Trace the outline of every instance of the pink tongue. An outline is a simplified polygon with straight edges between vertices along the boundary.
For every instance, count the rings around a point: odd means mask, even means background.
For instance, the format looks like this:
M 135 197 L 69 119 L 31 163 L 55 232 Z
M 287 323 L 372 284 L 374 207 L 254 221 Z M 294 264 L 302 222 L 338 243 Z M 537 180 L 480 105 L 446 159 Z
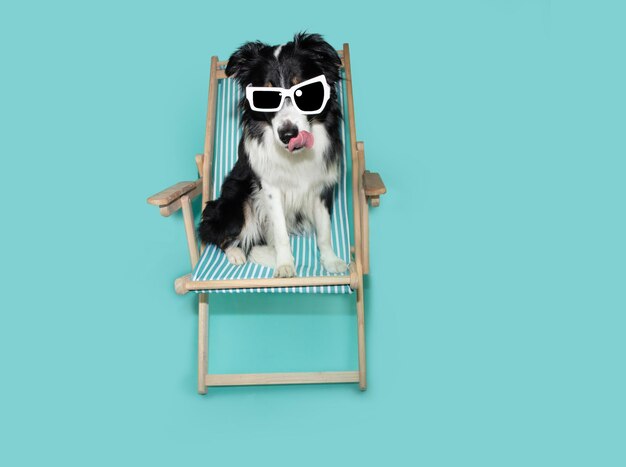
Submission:
M 303 148 L 301 147 L 311 148 L 314 143 L 314 138 L 312 134 L 306 131 L 300 131 L 298 135 L 290 140 L 288 144 L 288 149 L 291 153 L 296 149 Z

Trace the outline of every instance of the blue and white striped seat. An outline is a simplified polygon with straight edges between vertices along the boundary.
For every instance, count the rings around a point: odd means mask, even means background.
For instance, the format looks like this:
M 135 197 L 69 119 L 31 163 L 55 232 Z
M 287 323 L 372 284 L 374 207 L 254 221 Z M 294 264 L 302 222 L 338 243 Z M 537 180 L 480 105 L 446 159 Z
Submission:
M 221 79 L 218 84 L 213 169 L 212 199 L 216 199 L 224 179 L 236 162 L 238 143 L 241 135 L 239 101 L 241 97 L 241 92 L 234 79 Z M 351 186 L 347 163 L 350 159 L 350 135 L 346 124 L 342 122 L 341 132 L 344 143 L 343 161 L 340 181 L 335 188 L 333 212 L 331 217 L 332 243 L 336 254 L 347 263 L 351 263 L 348 195 Z M 222 250 L 213 245 L 207 245 L 192 275 L 192 281 L 232 280 L 268 278 L 273 277 L 273 269 L 256 264 L 250 263 L 240 266 L 230 264 Z M 324 276 L 337 275 L 328 273 L 321 265 L 315 239 L 315 234 L 304 236 L 292 236 L 290 240 L 295 261 L 296 272 L 299 277 Z M 263 292 L 278 293 L 352 293 L 349 285 L 333 285 L 331 286 L 311 286 L 278 288 L 202 290 L 198 292 L 231 293 Z M 343 81 L 336 87 L 338 96 L 344 115 L 347 114 L 344 96 L 344 85 Z

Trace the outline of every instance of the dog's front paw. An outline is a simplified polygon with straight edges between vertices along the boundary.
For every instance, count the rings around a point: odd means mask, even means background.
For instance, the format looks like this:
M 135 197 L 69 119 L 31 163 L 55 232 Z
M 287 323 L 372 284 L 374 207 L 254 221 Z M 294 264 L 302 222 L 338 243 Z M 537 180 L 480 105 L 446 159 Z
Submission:
M 322 263 L 324 267 L 328 272 L 333 273 L 342 273 L 347 270 L 348 266 L 345 262 L 338 257 L 333 255 L 334 256 L 325 256 L 321 258 Z
M 238 247 L 231 247 L 226 249 L 225 253 L 228 260 L 231 264 L 236 265 L 243 265 L 246 261 L 246 256 L 242 249 Z
M 287 263 L 280 265 L 276 266 L 274 273 L 274 277 L 281 278 L 285 278 L 294 277 L 296 274 L 295 268 L 293 262 Z

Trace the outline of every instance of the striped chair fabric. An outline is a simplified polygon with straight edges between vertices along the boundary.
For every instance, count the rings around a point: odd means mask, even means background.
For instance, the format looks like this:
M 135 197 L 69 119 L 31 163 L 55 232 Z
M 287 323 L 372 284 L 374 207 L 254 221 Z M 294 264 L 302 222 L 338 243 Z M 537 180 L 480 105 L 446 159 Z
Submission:
M 213 167 L 213 188 L 212 199 L 217 199 L 223 181 L 236 161 L 238 143 L 241 135 L 239 102 L 242 94 L 234 79 L 226 78 L 218 81 L 216 120 Z M 341 132 L 344 143 L 344 150 L 342 156 L 342 167 L 340 179 L 334 191 L 334 203 L 331 219 L 332 245 L 337 255 L 350 264 L 350 233 L 348 207 L 348 189 L 350 182 L 347 172 L 348 153 L 350 149 L 350 137 L 347 124 L 342 121 Z M 222 250 L 214 245 L 207 245 L 193 272 L 192 281 L 198 281 L 272 278 L 274 269 L 248 262 L 238 266 L 230 264 Z M 298 277 L 336 275 L 327 272 L 321 265 L 314 233 L 304 236 L 291 236 L 290 240 Z M 253 292 L 286 293 L 352 293 L 348 285 L 326 286 L 242 289 L 202 290 L 198 293 L 249 293 Z M 338 97 L 345 116 L 344 84 L 342 80 L 336 87 Z

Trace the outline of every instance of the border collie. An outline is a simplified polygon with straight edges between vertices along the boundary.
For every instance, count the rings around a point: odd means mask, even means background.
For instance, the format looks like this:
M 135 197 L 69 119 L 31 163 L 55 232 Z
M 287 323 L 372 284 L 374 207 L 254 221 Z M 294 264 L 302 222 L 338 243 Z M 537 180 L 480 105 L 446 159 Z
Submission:
M 339 180 L 342 143 L 340 136 L 341 113 L 334 84 L 338 83 L 341 61 L 335 49 L 318 34 L 298 33 L 292 41 L 283 45 L 271 46 L 258 41 L 245 43 L 230 57 L 225 74 L 236 79 L 244 93 L 239 105 L 242 110 L 242 135 L 238 148 L 237 162 L 223 183 L 219 199 L 208 202 L 203 212 L 199 230 L 201 241 L 219 246 L 224 251 L 230 263 L 240 265 L 247 260 L 274 268 L 274 277 L 291 277 L 295 275 L 294 259 L 288 236 L 315 231 L 322 264 L 330 273 L 342 273 L 348 265 L 336 255 L 331 246 L 331 215 L 334 187 Z

